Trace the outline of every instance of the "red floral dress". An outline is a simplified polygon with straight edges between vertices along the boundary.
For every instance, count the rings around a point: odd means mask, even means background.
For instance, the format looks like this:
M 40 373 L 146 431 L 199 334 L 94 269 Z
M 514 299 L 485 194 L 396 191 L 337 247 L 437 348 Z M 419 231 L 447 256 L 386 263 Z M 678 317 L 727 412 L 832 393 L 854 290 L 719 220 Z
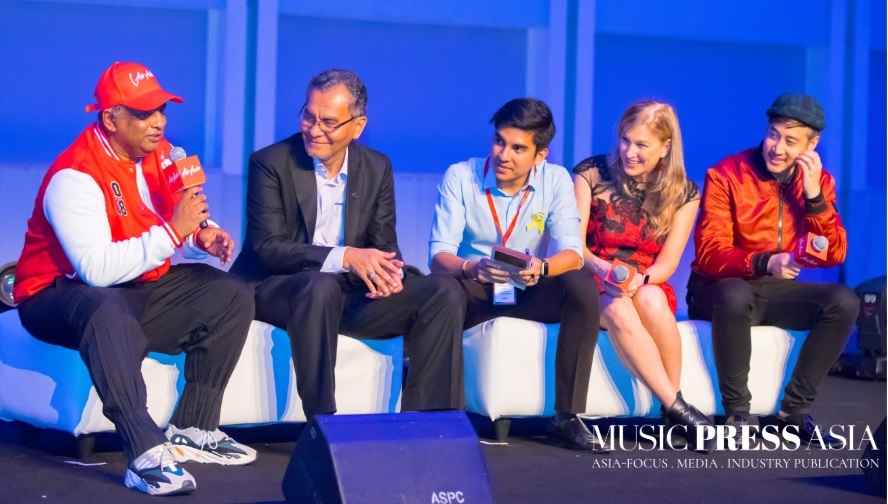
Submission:
M 636 267 L 642 274 L 653 264 L 665 241 L 665 237 L 657 238 L 648 224 L 649 214 L 642 207 L 645 197 L 645 191 L 630 181 L 631 197 L 612 189 L 608 184 L 612 179 L 605 155 L 599 155 L 584 160 L 574 168 L 573 172 L 584 177 L 592 187 L 592 200 L 589 220 L 586 232 L 586 245 L 595 256 L 610 262 L 617 258 Z M 670 309 L 674 314 L 678 308 L 675 292 L 671 285 L 665 282 L 658 285 L 666 295 Z M 698 186 L 692 181 L 688 179 L 685 204 L 699 197 Z M 604 293 L 600 278 L 594 276 L 600 292 Z

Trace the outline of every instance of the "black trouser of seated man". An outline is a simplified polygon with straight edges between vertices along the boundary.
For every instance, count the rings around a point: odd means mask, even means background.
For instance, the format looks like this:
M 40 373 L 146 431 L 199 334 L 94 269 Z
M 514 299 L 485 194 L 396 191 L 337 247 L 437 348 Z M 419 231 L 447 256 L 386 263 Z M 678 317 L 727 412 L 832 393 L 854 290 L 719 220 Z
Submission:
M 767 276 L 749 281 L 737 278 L 711 280 L 693 273 L 688 285 L 687 300 L 691 319 L 711 320 L 714 354 L 723 404 L 728 420 L 738 416 L 746 418 L 750 413 L 751 394 L 747 386 L 752 345 L 750 331 L 753 326 L 775 326 L 791 330 L 810 330 L 802 346 L 790 380 L 785 389 L 778 420 L 786 424 L 796 425 L 803 436 L 816 426 L 810 418 L 809 413 L 823 379 L 842 352 L 857 318 L 859 309 L 859 299 L 853 290 L 841 284 L 804 282 Z
M 212 431 L 218 428 L 223 393 L 240 355 L 254 315 L 254 305 L 251 289 L 241 279 L 213 267 L 201 264 L 174 265 L 164 276 L 153 282 L 132 282 L 109 287 L 95 287 L 61 277 L 18 307 L 22 325 L 36 338 L 48 343 L 79 351 L 103 405 L 103 412 L 115 425 L 128 464 L 150 448 L 170 441 L 148 413 L 145 383 L 141 371 L 142 360 L 152 351 L 170 354 L 186 353 L 184 372 L 186 383 L 169 423 L 181 427 L 192 427 Z
M 497 317 L 509 317 L 545 323 L 560 323 L 555 362 L 555 405 L 556 415 L 549 429 L 548 437 L 551 442 L 574 450 L 603 453 L 607 451 L 594 437 L 576 415 L 585 412 L 592 364 L 599 331 L 600 318 L 599 295 L 596 284 L 588 274 L 580 270 L 573 270 L 560 275 L 540 278 L 537 285 L 529 286 L 524 290 L 516 289 L 516 305 L 493 305 L 493 285 L 465 279 L 459 280 L 466 294 L 467 305 L 465 329 Z
M 334 372 L 339 334 L 362 339 L 385 339 L 404 335 L 405 353 L 410 355 L 410 364 L 402 398 L 401 410 L 428 410 L 465 409 L 462 349 L 462 326 L 465 310 L 465 298 L 455 279 L 444 275 L 408 276 L 403 279 L 403 291 L 381 299 L 366 298 L 367 287 L 352 285 L 345 274 L 324 273 L 317 271 L 306 271 L 287 275 L 277 275 L 266 278 L 256 288 L 257 319 L 285 329 L 290 339 L 298 391 L 306 418 L 336 412 Z

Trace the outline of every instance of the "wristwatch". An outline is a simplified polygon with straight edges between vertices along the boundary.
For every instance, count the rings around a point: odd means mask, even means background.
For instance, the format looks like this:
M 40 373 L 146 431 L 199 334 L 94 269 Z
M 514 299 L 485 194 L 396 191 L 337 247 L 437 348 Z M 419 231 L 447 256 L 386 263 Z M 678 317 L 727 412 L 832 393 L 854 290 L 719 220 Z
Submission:
M 541 276 L 545 276 L 544 277 L 549 275 L 549 264 L 547 260 L 541 258 Z

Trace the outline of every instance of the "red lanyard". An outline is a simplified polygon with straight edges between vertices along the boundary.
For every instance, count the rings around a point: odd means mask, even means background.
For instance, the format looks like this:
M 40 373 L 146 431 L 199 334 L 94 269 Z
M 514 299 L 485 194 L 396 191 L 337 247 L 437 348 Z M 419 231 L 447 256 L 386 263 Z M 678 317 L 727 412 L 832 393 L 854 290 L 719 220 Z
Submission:
M 527 199 L 528 199 L 531 187 L 528 185 L 525 190 L 522 198 L 519 203 L 518 208 L 505 234 L 503 233 L 497 214 L 492 196 L 489 188 L 486 189 L 487 198 L 491 212 L 498 234 L 502 239 L 503 246 L 506 246 L 506 244 L 513 231 L 519 217 L 521 209 Z M 483 175 L 486 180 L 489 167 L 489 157 L 485 162 Z

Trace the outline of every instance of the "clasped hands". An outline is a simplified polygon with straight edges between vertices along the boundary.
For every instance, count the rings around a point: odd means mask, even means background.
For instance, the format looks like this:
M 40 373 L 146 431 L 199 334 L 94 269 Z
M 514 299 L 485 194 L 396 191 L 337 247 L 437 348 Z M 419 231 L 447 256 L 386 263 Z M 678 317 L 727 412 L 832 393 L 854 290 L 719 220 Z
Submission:
M 362 279 L 370 291 L 365 295 L 371 299 L 377 299 L 384 298 L 402 291 L 403 287 L 401 275 L 404 262 L 396 258 L 395 252 L 384 252 L 377 249 L 347 247 L 343 256 L 343 268 L 353 273 Z
M 466 276 L 482 283 L 507 283 L 511 281 L 515 283 L 526 287 L 536 285 L 539 281 L 542 268 L 542 261 L 535 257 L 531 259 L 530 268 L 515 272 L 510 272 L 499 268 L 499 264 L 486 256 L 477 261 L 470 261 L 466 268 Z

